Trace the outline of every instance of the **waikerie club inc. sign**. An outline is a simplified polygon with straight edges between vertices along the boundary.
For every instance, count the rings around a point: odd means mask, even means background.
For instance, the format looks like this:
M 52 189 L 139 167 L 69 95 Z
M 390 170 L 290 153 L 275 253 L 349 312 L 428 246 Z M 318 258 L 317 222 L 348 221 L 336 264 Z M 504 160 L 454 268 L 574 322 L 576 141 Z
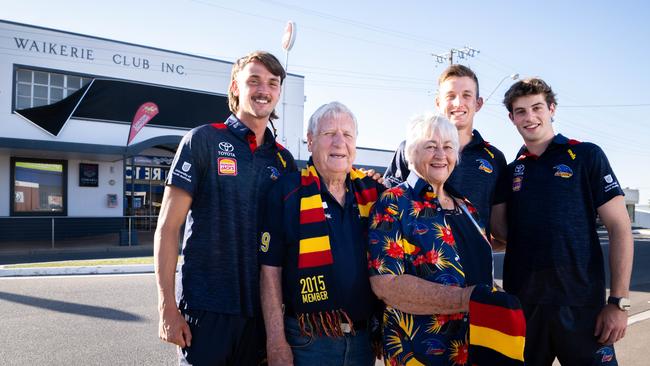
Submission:
M 13 48 L 19 51 L 56 57 L 103 63 L 107 62 L 124 67 L 142 70 L 157 70 L 163 73 L 170 73 L 180 75 L 186 75 L 186 69 L 185 65 L 167 60 L 155 60 L 147 56 L 132 54 L 125 52 L 115 52 L 108 54 L 97 50 L 91 47 L 85 47 L 77 44 L 60 42 L 38 38 L 25 37 L 16 35 L 13 38 Z

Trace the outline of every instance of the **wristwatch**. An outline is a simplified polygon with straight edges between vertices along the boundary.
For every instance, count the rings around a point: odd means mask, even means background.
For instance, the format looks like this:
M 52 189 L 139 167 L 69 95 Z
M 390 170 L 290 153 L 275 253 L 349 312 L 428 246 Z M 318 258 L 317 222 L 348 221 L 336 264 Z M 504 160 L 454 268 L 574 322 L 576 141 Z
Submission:
M 609 296 L 606 303 L 616 305 L 620 310 L 625 311 L 629 311 L 630 307 L 631 307 L 630 300 L 627 298 L 623 297 L 619 297 Z

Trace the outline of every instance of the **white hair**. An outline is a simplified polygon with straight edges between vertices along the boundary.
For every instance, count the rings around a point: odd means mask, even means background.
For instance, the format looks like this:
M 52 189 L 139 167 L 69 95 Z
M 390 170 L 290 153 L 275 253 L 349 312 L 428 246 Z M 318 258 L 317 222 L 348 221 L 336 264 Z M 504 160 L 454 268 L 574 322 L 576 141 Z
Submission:
M 321 121 L 326 118 L 330 118 L 336 115 L 347 114 L 354 121 L 355 132 L 358 136 L 358 126 L 356 118 L 349 108 L 343 104 L 337 101 L 332 102 L 328 103 L 321 106 L 313 113 L 309 120 L 308 124 L 307 133 L 313 135 L 318 131 L 318 128 Z
M 446 140 L 451 141 L 456 157 L 457 164 L 459 160 L 459 141 L 458 132 L 455 126 L 442 114 L 431 112 L 425 112 L 412 118 L 407 130 L 407 134 L 405 146 L 405 154 L 410 167 L 415 160 L 416 148 L 421 142 L 432 139 L 436 130 L 438 130 L 444 142 Z

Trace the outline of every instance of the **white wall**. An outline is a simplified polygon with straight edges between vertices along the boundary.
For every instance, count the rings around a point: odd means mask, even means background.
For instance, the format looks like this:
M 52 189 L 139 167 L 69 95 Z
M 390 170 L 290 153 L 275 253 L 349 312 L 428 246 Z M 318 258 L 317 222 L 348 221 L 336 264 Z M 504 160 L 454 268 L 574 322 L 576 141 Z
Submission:
M 278 131 L 278 141 L 293 154 L 296 159 L 303 159 L 301 149 L 301 142 L 306 133 L 303 129 L 304 101 L 304 80 L 293 76 L 289 75 L 284 83 L 281 99 L 276 108 L 279 118 L 274 124 Z
M 86 160 L 68 160 L 68 192 L 67 196 L 68 202 L 68 216 L 122 216 L 123 210 L 123 166 L 122 161 L 112 162 L 98 162 Z M 4 172 L 0 178 L 0 217 L 9 216 L 11 203 L 10 194 L 10 155 L 5 152 L 0 152 L 0 172 Z M 91 163 L 98 164 L 99 170 L 99 178 L 98 187 L 79 187 L 79 163 Z M 107 196 L 110 192 L 118 195 L 118 206 L 110 209 L 107 204 Z M 115 181 L 114 185 L 110 184 L 111 179 Z
M 130 127 L 126 124 L 69 120 L 57 137 L 53 136 L 15 114 L 10 113 L 13 89 L 14 65 L 55 70 L 101 77 L 116 78 L 227 95 L 232 63 L 100 39 L 8 23 L 0 22 L 0 49 L 4 50 L 0 61 L 0 104 L 2 108 L 0 118 L 3 128 L 0 137 L 53 141 L 74 142 L 123 146 Z M 300 150 L 300 140 L 303 134 L 304 78 L 290 74 L 285 83 L 286 132 L 282 133 L 282 119 L 275 123 L 280 135 L 287 138 L 283 143 L 296 157 Z M 146 126 L 132 143 L 137 143 L 149 138 L 162 135 L 183 135 L 187 131 Z M 70 57 L 72 47 L 78 50 L 77 56 L 82 55 L 83 48 L 85 57 Z M 281 100 L 277 109 L 279 113 L 283 113 Z M 167 70 L 166 65 L 174 65 L 173 71 Z M 62 55 L 61 47 L 65 47 L 66 55 Z M 144 59 L 148 67 L 144 67 Z
M 635 226 L 645 228 L 650 228 L 650 209 L 638 209 L 638 207 L 635 211 L 635 220 L 633 224 Z
M 98 216 L 103 217 L 122 216 L 123 212 L 123 166 L 122 161 L 112 162 L 100 162 L 84 160 L 68 160 L 68 216 Z M 98 187 L 79 187 L 79 163 L 87 163 L 98 164 Z M 107 203 L 107 194 L 117 194 L 118 198 L 116 207 L 110 208 Z M 110 184 L 112 179 L 114 182 L 113 186 Z
M 53 136 L 16 114 L 12 113 L 12 97 L 14 93 L 14 70 L 16 66 L 144 82 L 226 95 L 229 82 L 232 63 L 117 42 L 0 21 L 0 47 L 3 51 L 0 65 L 0 137 L 30 140 L 93 144 L 112 146 L 124 146 L 129 128 L 128 124 L 93 121 L 69 120 L 57 137 Z M 111 162 L 97 161 L 93 159 L 105 160 L 95 155 L 75 153 L 57 152 L 57 159 L 68 160 L 68 175 L 67 210 L 69 216 L 123 216 L 123 161 Z M 282 118 L 275 122 L 281 141 L 297 158 L 300 154 L 303 133 L 304 78 L 296 75 L 289 75 L 285 82 L 284 98 L 278 105 L 278 114 L 285 117 L 283 130 Z M 10 211 L 9 160 L 13 153 L 7 150 L 0 150 L 0 216 L 8 216 Z M 79 163 L 91 163 L 99 165 L 99 187 L 79 187 Z M 184 135 L 187 130 L 146 126 L 137 136 L 132 144 L 163 135 Z M 24 150 L 21 156 L 49 157 L 50 151 Z M 107 194 L 118 194 L 117 207 L 109 208 L 107 204 Z M 165 69 L 164 65 L 174 65 L 173 70 Z M 72 47 L 76 49 L 76 56 L 71 56 Z M 108 183 L 114 179 L 114 186 Z
M 0 172 L 4 172 L 0 176 L 0 217 L 5 216 L 9 216 L 10 210 L 10 156 L 4 152 L 0 152 Z

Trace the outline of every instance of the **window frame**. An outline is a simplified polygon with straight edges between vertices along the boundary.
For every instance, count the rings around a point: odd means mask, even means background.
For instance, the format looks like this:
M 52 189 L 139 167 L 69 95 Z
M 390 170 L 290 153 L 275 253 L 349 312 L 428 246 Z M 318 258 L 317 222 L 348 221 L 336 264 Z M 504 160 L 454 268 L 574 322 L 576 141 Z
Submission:
M 97 76 L 86 74 L 66 71 L 19 64 L 13 64 L 12 87 L 12 113 L 18 110 L 29 108 L 34 108 L 34 87 L 35 85 L 47 87 L 47 103 L 43 105 L 50 105 L 64 99 L 74 92 L 84 86 L 83 81 L 85 79 L 89 79 L 87 83 Z M 32 73 L 31 81 L 28 83 L 20 80 L 21 85 L 25 85 L 30 87 L 30 106 L 23 108 L 17 108 L 18 100 L 18 84 L 17 71 L 20 70 L 24 70 Z M 40 72 L 48 74 L 48 84 L 46 85 L 34 82 L 34 72 Z M 70 87 L 68 87 L 68 77 L 77 77 L 81 79 L 82 84 L 70 93 Z M 63 86 L 57 86 L 52 84 L 51 74 L 58 74 L 64 76 Z M 63 98 L 56 101 L 52 101 L 52 89 L 54 88 L 62 90 Z
M 27 158 L 16 156 L 12 156 L 10 159 L 10 201 L 10 216 L 67 216 L 68 208 L 68 164 L 67 160 L 48 159 L 38 158 Z M 51 164 L 58 164 L 62 165 L 62 210 L 57 212 L 47 211 L 30 211 L 28 212 L 15 210 L 15 171 L 17 162 L 25 162 Z

